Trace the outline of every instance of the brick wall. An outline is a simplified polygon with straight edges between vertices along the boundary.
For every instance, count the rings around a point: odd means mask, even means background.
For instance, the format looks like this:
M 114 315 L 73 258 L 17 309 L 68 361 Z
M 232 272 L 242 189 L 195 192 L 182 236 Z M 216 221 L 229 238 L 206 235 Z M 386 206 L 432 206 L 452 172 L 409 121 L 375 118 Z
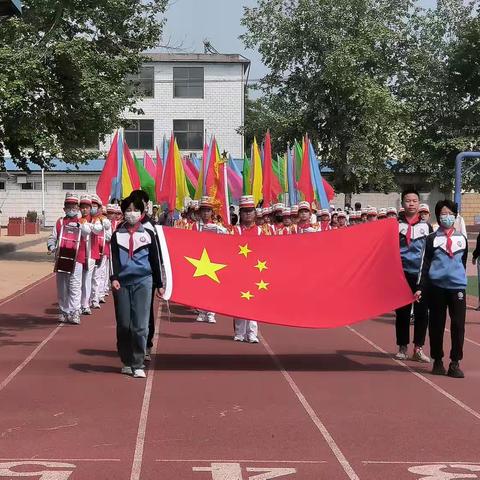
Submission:
M 243 136 L 238 134 L 236 130 L 243 125 L 244 109 L 244 85 L 243 64 L 194 64 L 182 63 L 181 66 L 204 66 L 204 99 L 174 98 L 173 93 L 173 67 L 180 64 L 156 62 L 155 67 L 155 98 L 147 98 L 137 103 L 136 107 L 141 108 L 145 115 L 136 115 L 126 112 L 124 117 L 129 119 L 140 118 L 154 120 L 154 144 L 160 147 L 164 134 L 168 138 L 173 131 L 173 119 L 203 120 L 208 142 L 211 135 L 215 134 L 220 150 L 225 150 L 234 158 L 243 158 Z M 113 134 L 101 148 L 108 151 Z
M 464 218 L 466 225 L 472 225 L 476 223 L 480 223 L 480 193 L 463 193 L 462 196 L 462 202 L 461 213 Z M 475 221 L 475 217 L 477 217 L 477 221 Z

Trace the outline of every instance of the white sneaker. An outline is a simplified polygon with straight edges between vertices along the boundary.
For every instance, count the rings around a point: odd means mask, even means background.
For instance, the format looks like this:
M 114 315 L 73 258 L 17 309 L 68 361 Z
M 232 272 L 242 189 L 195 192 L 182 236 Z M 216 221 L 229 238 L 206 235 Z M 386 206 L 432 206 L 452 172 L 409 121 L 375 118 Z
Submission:
M 91 308 L 95 309 L 99 309 L 101 308 L 99 302 L 92 302 L 91 307 Z
M 151 361 L 151 350 L 152 349 L 148 348 L 147 347 L 144 359 L 146 361 Z
M 430 358 L 423 352 L 423 348 L 421 347 L 415 347 L 413 357 L 412 355 L 412 360 L 423 363 L 430 363 Z
M 244 341 L 244 337 L 240 335 L 235 335 L 233 339 L 235 341 L 242 342 Z
M 407 360 L 408 358 L 408 351 L 407 346 L 400 346 L 399 349 L 398 353 L 394 356 L 398 360 Z
M 81 323 L 80 316 L 81 315 L 77 312 L 73 314 L 72 314 L 69 319 L 69 323 L 73 324 L 78 325 Z
M 61 323 L 67 323 L 69 321 L 68 318 L 68 314 L 63 312 L 58 315 L 58 321 Z
M 132 375 L 132 368 L 129 366 L 123 365 L 121 369 L 121 374 Z
M 108 296 L 111 294 L 108 292 L 109 291 L 105 292 L 105 294 L 103 295 Z
M 144 370 L 142 369 L 131 369 L 133 370 L 133 374 L 134 378 L 146 378 L 146 375 Z
M 209 312 L 207 315 L 207 322 L 211 324 L 216 324 L 215 313 Z
M 82 314 L 85 315 L 91 315 L 92 313 L 90 308 L 88 307 L 84 308 L 82 308 Z
M 197 322 L 203 322 L 207 321 L 207 320 L 204 313 L 199 313 L 196 319 Z
M 255 336 L 249 336 L 248 338 L 248 342 L 253 344 L 255 343 L 259 343 L 259 339 Z
M 100 297 L 99 303 L 103 304 L 107 302 L 106 301 L 104 297 L 102 297 L 101 299 Z

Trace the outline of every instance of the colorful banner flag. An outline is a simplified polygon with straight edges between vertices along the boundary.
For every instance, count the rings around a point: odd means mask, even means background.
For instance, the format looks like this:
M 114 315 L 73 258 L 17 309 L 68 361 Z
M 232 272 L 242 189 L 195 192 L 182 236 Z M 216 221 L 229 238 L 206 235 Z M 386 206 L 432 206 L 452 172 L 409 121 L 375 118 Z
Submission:
M 242 174 L 243 180 L 243 194 L 246 195 L 250 195 L 251 193 L 251 164 L 250 160 L 246 155 L 243 162 Z
M 340 327 L 372 318 L 413 302 L 413 296 L 404 276 L 399 253 L 398 238 L 398 224 L 394 219 L 360 225 L 354 228 L 337 230 L 316 234 L 280 236 L 243 236 L 214 235 L 170 228 L 157 227 L 162 249 L 166 275 L 165 299 L 203 310 L 217 312 L 224 315 L 293 327 L 324 328 Z M 332 256 L 332 244 L 341 254 Z M 285 302 L 285 298 L 295 298 L 295 302 Z
M 142 164 L 142 162 L 134 156 L 134 161 L 140 182 L 140 188 L 148 194 L 151 201 L 155 203 L 156 202 L 155 183 L 154 179 Z
M 123 147 L 122 178 L 122 198 L 126 198 L 131 194 L 133 190 L 137 190 L 140 189 L 140 181 L 131 152 L 125 140 L 124 142 Z
M 312 182 L 312 178 L 311 165 L 309 157 L 308 138 L 306 137 L 303 143 L 302 150 L 303 154 L 300 178 L 299 178 L 297 186 L 298 186 L 298 190 L 302 193 L 302 198 L 307 201 L 311 204 L 314 199 L 314 191 Z
M 156 165 L 151 156 L 145 150 L 144 154 L 144 158 L 143 165 L 145 169 L 153 179 L 156 175 Z M 159 160 L 158 157 L 158 147 L 156 150 L 157 157 L 157 161 Z
M 263 197 L 262 191 L 263 183 L 263 177 L 262 164 L 261 160 L 260 151 L 257 143 L 256 138 L 254 138 L 252 159 L 253 167 L 252 189 L 252 193 L 254 200 L 255 205 L 259 204 Z
M 268 130 L 265 138 L 264 149 L 263 176 L 262 187 L 263 206 L 267 207 L 277 202 L 278 198 L 282 191 L 277 175 L 274 174 L 272 161 L 271 144 L 270 133 Z
M 107 155 L 103 169 L 97 182 L 96 189 L 97 194 L 105 205 L 108 203 L 114 194 L 116 187 L 118 171 L 118 140 L 119 132 L 117 131 L 114 136 L 110 149 Z

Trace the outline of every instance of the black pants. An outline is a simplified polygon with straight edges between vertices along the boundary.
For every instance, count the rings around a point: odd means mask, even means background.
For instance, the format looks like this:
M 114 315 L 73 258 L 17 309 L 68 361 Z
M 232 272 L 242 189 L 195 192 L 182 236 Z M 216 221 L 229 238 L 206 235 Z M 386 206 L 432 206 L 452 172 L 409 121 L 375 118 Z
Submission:
M 465 328 L 466 306 L 466 299 L 465 290 L 449 290 L 432 286 L 429 292 L 430 321 L 429 330 L 431 353 L 432 358 L 436 360 L 440 360 L 444 357 L 443 344 L 443 340 L 446 321 L 447 306 L 451 322 L 451 346 L 450 359 L 453 361 L 460 361 L 463 357 L 463 351 Z
M 421 301 L 414 304 L 414 344 L 417 346 L 424 346 L 426 335 L 428 324 L 428 305 L 424 295 L 423 294 Z M 396 337 L 397 345 L 402 346 L 407 346 L 410 342 L 410 323 L 411 303 L 396 310 Z M 406 279 L 413 293 L 417 290 L 417 284 L 418 276 L 410 274 L 405 272 Z
M 155 324 L 154 305 L 155 293 L 156 289 L 154 288 L 153 287 L 152 292 L 150 308 L 150 313 L 148 329 L 147 346 L 149 349 L 153 347 L 153 339 L 155 332 Z

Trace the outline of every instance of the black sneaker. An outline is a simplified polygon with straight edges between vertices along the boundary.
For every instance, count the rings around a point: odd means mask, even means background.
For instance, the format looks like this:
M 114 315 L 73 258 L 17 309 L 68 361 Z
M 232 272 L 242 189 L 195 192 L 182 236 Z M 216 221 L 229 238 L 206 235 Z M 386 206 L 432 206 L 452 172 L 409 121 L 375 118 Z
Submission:
M 459 364 L 458 362 L 454 362 L 452 361 L 449 366 L 448 372 L 447 375 L 453 378 L 464 378 L 464 374 L 462 370 L 460 369 Z
M 434 360 L 434 363 L 431 374 L 432 373 L 434 375 L 444 375 L 446 374 L 446 370 L 443 364 L 443 361 L 441 360 Z

